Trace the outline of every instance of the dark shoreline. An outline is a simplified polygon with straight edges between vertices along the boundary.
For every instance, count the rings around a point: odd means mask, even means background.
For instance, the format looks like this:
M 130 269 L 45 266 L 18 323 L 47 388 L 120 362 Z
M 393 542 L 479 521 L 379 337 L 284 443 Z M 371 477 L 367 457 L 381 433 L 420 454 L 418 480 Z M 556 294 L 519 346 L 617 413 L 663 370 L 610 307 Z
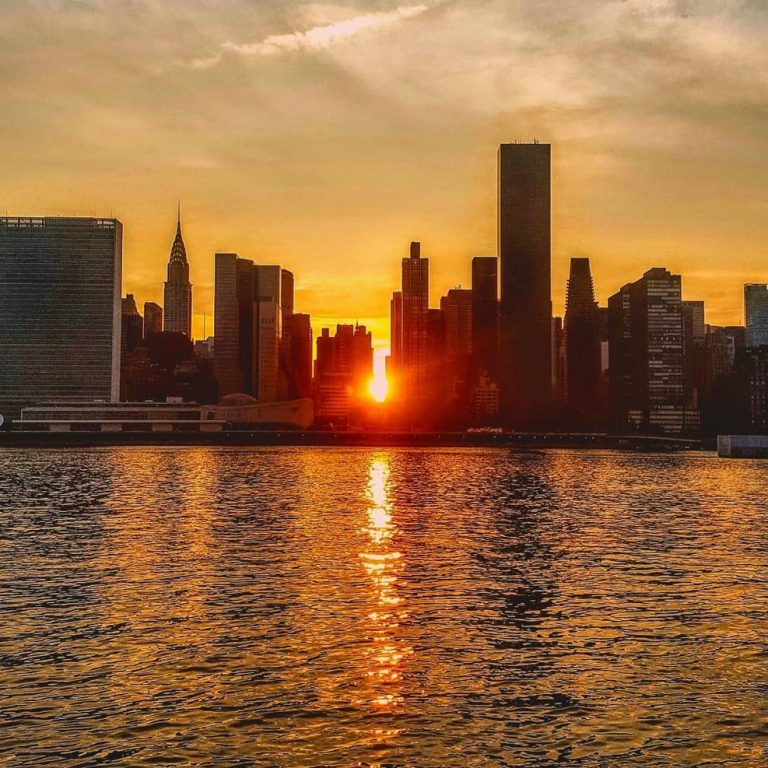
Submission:
M 624 435 L 544 433 L 387 432 L 256 431 L 227 431 L 223 432 L 120 432 L 116 433 L 88 432 L 0 432 L 0 447 L 57 447 L 142 446 L 264 446 L 417 447 L 433 448 L 442 447 L 490 447 L 614 449 L 665 452 L 673 451 L 714 450 L 715 446 L 708 441 L 694 438 Z

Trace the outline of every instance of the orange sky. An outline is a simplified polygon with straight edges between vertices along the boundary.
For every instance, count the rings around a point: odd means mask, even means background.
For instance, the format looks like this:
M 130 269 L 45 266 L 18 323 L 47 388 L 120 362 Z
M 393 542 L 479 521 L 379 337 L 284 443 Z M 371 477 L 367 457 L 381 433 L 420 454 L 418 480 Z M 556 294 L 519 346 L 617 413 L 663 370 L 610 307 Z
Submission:
M 184 234 L 194 286 L 194 333 L 202 336 L 204 314 L 212 315 L 213 253 L 225 249 L 262 263 L 279 263 L 296 273 L 297 310 L 311 313 L 315 326 L 359 319 L 372 328 L 377 346 L 388 344 L 388 297 L 398 285 L 400 262 L 411 239 L 420 239 L 431 266 L 433 305 L 450 286 L 469 286 L 471 256 L 495 254 L 495 159 L 498 142 L 537 139 L 554 143 L 553 299 L 556 312 L 561 312 L 569 257 L 589 255 L 601 304 L 617 287 L 657 265 L 682 273 L 684 298 L 704 298 L 708 323 L 742 322 L 742 283 L 768 280 L 768 17 L 764 3 L 667 0 L 426 0 L 422 3 L 355 1 L 319 4 L 272 0 L 115 0 L 5 0 L 0 32 L 0 158 L 0 207 L 12 215 L 116 215 L 125 225 L 124 290 L 162 304 L 162 281 L 175 227 L 176 200 L 182 200 Z

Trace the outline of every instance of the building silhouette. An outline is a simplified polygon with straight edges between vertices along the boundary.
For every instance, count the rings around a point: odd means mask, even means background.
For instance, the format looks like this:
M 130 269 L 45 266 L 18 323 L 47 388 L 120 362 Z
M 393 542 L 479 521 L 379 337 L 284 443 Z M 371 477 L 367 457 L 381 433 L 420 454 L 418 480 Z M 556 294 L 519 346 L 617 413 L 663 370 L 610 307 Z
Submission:
M 176 235 L 171 250 L 167 270 L 167 279 L 164 285 L 164 331 L 185 333 L 191 339 L 192 305 L 192 286 L 189 279 L 189 266 L 181 231 L 180 214 L 179 210 Z
M 499 312 L 498 291 L 498 259 L 494 257 L 474 257 L 472 261 L 472 379 L 476 384 L 485 374 L 491 382 L 496 382 L 498 374 L 499 340 L 498 335 Z
M 276 402 L 278 398 L 282 279 L 280 267 L 275 265 L 255 265 L 251 260 L 243 259 L 232 253 L 216 253 L 215 258 L 215 287 L 214 320 L 215 325 L 214 368 L 222 396 L 235 393 L 249 394 L 262 403 Z
M 282 305 L 283 271 L 278 265 L 256 265 L 257 308 L 256 306 L 256 358 L 257 362 L 256 379 L 256 396 L 259 402 L 265 403 L 277 401 L 279 392 L 279 366 L 280 342 L 282 334 Z
M 746 338 L 746 345 L 752 347 L 768 345 L 768 284 L 745 284 L 744 291 Z
M 256 312 L 256 272 L 252 261 L 239 258 L 235 253 L 216 253 L 215 258 L 215 286 L 214 309 L 215 340 L 214 345 L 214 371 L 219 384 L 220 396 L 237 393 L 255 395 L 254 332 Z
M 569 406 L 579 413 L 595 413 L 599 408 L 599 400 L 601 373 L 601 356 L 599 322 L 599 312 L 588 258 L 571 258 L 566 294 L 566 309 L 564 321 L 565 349 L 565 369 L 566 399 Z
M 316 421 L 322 425 L 348 426 L 355 421 L 358 411 L 367 398 L 369 384 L 373 375 L 373 361 L 372 336 L 365 326 L 339 324 L 336 328 L 336 334 L 332 337 L 328 328 L 323 328 L 321 334 L 317 339 L 317 354 L 315 364 L 314 391 Z
M 153 302 L 144 302 L 144 337 L 149 336 L 150 334 L 162 332 L 163 328 L 163 309 L 157 304 Z
M 398 384 L 397 379 L 401 370 L 402 364 L 402 291 L 394 291 L 390 303 L 390 354 L 387 358 L 386 363 L 386 374 L 393 384 Z
M 683 373 L 683 327 L 680 277 L 663 268 L 652 268 L 637 281 L 623 286 L 608 302 L 609 325 L 611 406 L 614 427 L 621 430 L 636 429 L 641 431 L 678 433 L 698 427 L 698 414 L 689 413 L 685 403 Z
M 421 257 L 420 242 L 411 242 L 408 257 L 402 259 L 402 290 L 400 389 L 401 400 L 407 411 L 418 419 L 422 413 L 427 399 L 427 379 L 428 367 L 427 344 L 427 322 L 429 307 L 429 260 Z
M 144 325 L 142 316 L 139 314 L 134 295 L 128 293 L 121 301 L 121 358 L 125 359 L 135 348 L 141 344 L 144 336 Z
M 451 404 L 451 411 L 458 420 L 463 420 L 467 414 L 472 354 L 472 290 L 456 288 L 449 290 L 447 294 L 441 298 L 440 307 L 445 326 L 445 367 L 440 375 L 448 382 L 448 399 Z
M 550 144 L 529 144 L 501 144 L 498 157 L 498 253 L 500 261 L 501 293 L 500 316 L 500 373 L 502 418 L 509 427 L 533 427 L 546 418 L 551 390 L 551 202 L 550 179 Z
M 290 337 L 290 398 L 307 398 L 312 396 L 313 358 L 313 336 L 309 314 L 295 313 L 289 316 L 288 322 Z
M 0 222 L 0 332 L 0 413 L 13 418 L 24 403 L 58 400 L 118 400 L 120 378 L 122 224 L 114 219 L 45 217 L 41 218 L 1 217 Z

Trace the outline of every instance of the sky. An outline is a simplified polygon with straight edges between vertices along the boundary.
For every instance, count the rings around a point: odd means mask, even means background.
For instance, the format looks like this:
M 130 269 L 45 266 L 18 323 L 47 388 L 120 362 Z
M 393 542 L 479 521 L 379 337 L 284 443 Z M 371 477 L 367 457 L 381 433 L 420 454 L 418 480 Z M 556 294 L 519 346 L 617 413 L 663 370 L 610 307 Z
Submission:
M 278 263 L 296 273 L 296 310 L 312 314 L 314 326 L 359 320 L 372 328 L 376 346 L 387 346 L 389 302 L 410 240 L 419 239 L 430 262 L 432 305 L 451 287 L 469 287 L 471 257 L 496 252 L 496 153 L 499 142 L 536 140 L 553 143 L 553 304 L 561 314 L 570 256 L 590 256 L 599 302 L 655 265 L 682 273 L 684 299 L 705 299 L 707 323 L 741 323 L 743 282 L 768 282 L 768 4 L 763 0 L 419 0 L 310 3 L 287 0 L 2 0 L 0 19 L 0 209 L 11 215 L 115 215 L 125 224 L 123 291 L 160 304 L 179 200 L 192 280 L 195 336 L 212 331 L 214 252 L 228 251 L 264 264 Z

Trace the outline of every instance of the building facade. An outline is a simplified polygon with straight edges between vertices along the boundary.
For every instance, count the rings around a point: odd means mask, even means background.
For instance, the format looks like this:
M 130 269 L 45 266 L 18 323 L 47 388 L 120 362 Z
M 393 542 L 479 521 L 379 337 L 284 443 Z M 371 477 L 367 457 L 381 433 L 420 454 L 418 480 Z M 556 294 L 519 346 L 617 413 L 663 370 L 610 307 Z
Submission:
M 161 306 L 153 302 L 144 302 L 144 336 L 146 337 L 152 334 L 162 332 L 163 328 L 163 311 Z
M 598 410 L 601 375 L 601 354 L 599 324 L 599 312 L 588 258 L 572 258 L 566 292 L 566 309 L 564 321 L 566 401 L 576 412 L 593 413 Z
M 164 306 L 165 310 L 164 325 L 164 330 L 183 333 L 191 340 L 192 306 L 192 286 L 189 279 L 189 266 L 181 231 L 180 216 L 178 217 L 176 235 L 172 246 L 167 269 L 167 279 L 164 286 Z
M 698 413 L 691 412 L 685 401 L 683 370 L 683 327 L 680 277 L 663 268 L 655 268 L 648 271 L 637 282 L 626 285 L 610 298 L 608 307 L 609 317 L 610 369 L 612 414 L 615 428 L 655 432 L 680 433 L 698 428 Z
M 121 359 L 124 360 L 136 347 L 140 345 L 144 337 L 144 328 L 143 319 L 138 310 L 134 295 L 128 293 L 121 301 Z
M 117 401 L 120 395 L 122 224 L 114 219 L 78 218 L 26 218 L 4 217 L 0 219 L 0 332 L 0 413 L 12 417 L 18 415 L 22 404 L 61 399 Z
M 472 261 L 472 319 L 472 379 L 477 384 L 485 374 L 492 382 L 497 382 L 499 348 L 498 329 L 499 318 L 498 287 L 498 259 L 494 257 L 475 257 Z
M 402 291 L 400 391 L 400 396 L 405 408 L 418 416 L 423 409 L 427 396 L 428 361 L 427 354 L 427 322 L 429 307 L 429 260 L 421 257 L 421 250 L 419 241 L 410 243 L 409 257 L 402 259 Z
M 317 339 L 317 351 L 314 382 L 315 414 L 317 422 L 323 426 L 346 427 L 354 422 L 358 408 L 367 400 L 368 387 L 373 375 L 373 361 L 372 336 L 365 326 L 338 324 L 335 335 L 331 337 L 329 328 L 323 328 L 321 334 Z
M 768 284 L 745 284 L 744 291 L 746 335 L 746 346 L 753 347 L 768 345 Z
M 500 263 L 501 298 L 500 311 L 500 356 L 501 412 L 505 423 L 512 427 L 535 427 L 546 417 L 551 391 L 551 217 L 550 144 L 504 144 L 500 146 L 498 160 L 498 252 Z

